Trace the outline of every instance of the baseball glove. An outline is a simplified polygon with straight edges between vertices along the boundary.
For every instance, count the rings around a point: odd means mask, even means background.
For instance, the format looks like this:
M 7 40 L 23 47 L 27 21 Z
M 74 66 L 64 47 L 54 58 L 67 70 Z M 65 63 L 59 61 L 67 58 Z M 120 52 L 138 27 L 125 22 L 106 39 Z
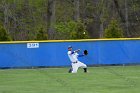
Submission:
M 88 51 L 86 50 L 84 50 L 84 55 L 88 55 Z

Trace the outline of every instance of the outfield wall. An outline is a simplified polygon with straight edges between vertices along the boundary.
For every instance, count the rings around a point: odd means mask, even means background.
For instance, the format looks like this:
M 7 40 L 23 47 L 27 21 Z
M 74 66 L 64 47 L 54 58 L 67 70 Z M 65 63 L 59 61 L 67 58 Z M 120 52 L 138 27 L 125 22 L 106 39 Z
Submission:
M 88 49 L 89 53 L 87 56 L 85 56 L 78 59 L 80 60 L 88 65 L 97 65 L 120 64 L 140 64 L 140 39 L 93 39 L 90 39 L 86 40 L 62 40 L 42 41 L 25 41 L 5 42 L 0 42 L 0 67 L 16 67 L 45 66 L 69 66 L 70 64 L 69 57 L 68 59 L 67 52 L 67 47 L 70 45 L 72 45 L 74 50 L 77 49 L 81 49 L 80 55 L 81 53 L 82 55 L 82 51 L 86 49 L 87 51 Z

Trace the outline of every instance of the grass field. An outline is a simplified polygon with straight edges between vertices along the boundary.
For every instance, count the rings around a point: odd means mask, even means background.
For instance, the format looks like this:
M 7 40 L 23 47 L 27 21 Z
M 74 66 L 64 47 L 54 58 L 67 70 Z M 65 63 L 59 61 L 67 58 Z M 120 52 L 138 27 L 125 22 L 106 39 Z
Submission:
M 69 68 L 55 68 L 35 69 L 14 69 L 0 70 L 0 93 L 140 93 L 140 66 L 105 66 L 103 67 L 90 67 L 89 69 L 89 73 L 83 73 L 83 69 L 79 69 L 77 74 L 73 74 L 67 73 L 68 69 Z

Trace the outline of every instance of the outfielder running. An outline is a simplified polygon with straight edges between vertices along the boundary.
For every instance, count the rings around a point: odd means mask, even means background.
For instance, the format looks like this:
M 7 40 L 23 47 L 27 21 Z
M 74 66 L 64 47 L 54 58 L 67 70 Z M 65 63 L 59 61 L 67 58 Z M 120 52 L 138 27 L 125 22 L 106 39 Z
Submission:
M 69 73 L 77 73 L 78 68 L 81 67 L 83 68 L 85 73 L 87 72 L 87 65 L 83 63 L 78 60 L 78 57 L 81 57 L 85 55 L 85 54 L 80 55 L 77 53 L 81 50 L 80 49 L 73 51 L 72 50 L 72 46 L 68 46 L 68 53 L 67 53 L 69 58 L 72 63 L 71 64 L 72 68 L 70 68 Z

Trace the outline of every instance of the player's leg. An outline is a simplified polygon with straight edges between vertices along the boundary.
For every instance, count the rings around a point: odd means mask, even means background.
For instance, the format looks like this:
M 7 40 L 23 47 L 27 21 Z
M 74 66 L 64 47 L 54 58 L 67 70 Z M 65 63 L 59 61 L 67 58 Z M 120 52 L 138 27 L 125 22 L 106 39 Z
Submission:
M 71 67 L 68 72 L 71 73 L 72 73 L 72 67 Z
M 77 73 L 78 68 L 77 63 L 72 63 L 72 73 Z
M 83 68 L 85 73 L 87 73 L 87 68 Z
M 85 73 L 87 72 L 87 65 L 79 61 L 78 63 L 79 67 L 83 68 Z

